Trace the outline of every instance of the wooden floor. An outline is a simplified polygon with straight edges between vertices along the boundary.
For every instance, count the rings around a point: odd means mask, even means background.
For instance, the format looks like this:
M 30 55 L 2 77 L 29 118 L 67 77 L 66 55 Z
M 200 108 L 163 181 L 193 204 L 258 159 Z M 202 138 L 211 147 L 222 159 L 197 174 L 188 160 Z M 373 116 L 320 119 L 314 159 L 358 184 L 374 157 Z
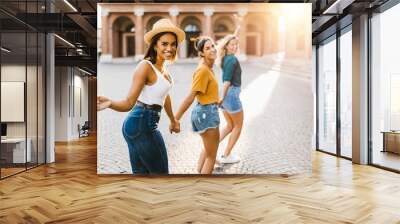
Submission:
M 25 168 L 25 164 L 18 164 L 18 167 L 11 167 L 1 168 L 1 178 L 5 178 L 12 175 L 18 174 L 18 173 L 26 171 L 28 169 L 32 169 L 38 166 L 37 165 L 32 163 L 30 165 L 28 162 Z
M 350 161 L 340 159 L 321 153 L 315 153 L 313 157 L 313 173 L 308 175 L 284 176 L 174 177 L 153 178 L 124 175 L 120 176 L 97 176 L 96 171 L 96 141 L 93 136 L 70 144 L 57 144 L 56 164 L 42 166 L 18 175 L 0 181 L 0 223 L 173 223 L 366 223 L 377 224 L 400 223 L 400 175 L 368 166 L 352 165 Z
M 373 160 L 374 164 L 375 164 L 391 168 L 396 170 L 400 170 L 400 154 L 393 153 L 391 152 L 387 152 L 375 151 L 373 156 Z
M 5 177 L 21 172 L 25 171 L 26 169 L 25 167 L 21 168 L 20 167 L 16 168 L 1 168 L 1 176 L 2 178 Z

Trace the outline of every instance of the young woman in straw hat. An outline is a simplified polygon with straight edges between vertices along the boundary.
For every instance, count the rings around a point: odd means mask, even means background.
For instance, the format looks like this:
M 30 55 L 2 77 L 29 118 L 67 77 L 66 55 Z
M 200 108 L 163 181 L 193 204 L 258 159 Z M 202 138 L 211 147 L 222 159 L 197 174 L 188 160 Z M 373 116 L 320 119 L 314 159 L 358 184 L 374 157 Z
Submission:
M 217 64 L 222 68 L 223 75 L 223 85 L 221 106 L 227 125 L 222 129 L 220 137 L 221 142 L 226 136 L 230 134 L 228 143 L 224 152 L 218 160 L 219 163 L 236 163 L 240 161 L 239 157 L 231 153 L 231 152 L 239 137 L 240 136 L 243 124 L 243 110 L 241 101 L 239 96 L 241 91 L 241 76 L 242 70 L 239 61 L 235 55 L 238 50 L 238 39 L 237 34 L 240 27 L 238 27 L 234 34 L 227 35 L 219 41 L 217 46 L 218 52 Z
M 154 24 L 152 30 L 145 34 L 144 38 L 149 47 L 142 61 L 137 66 L 134 72 L 130 89 L 126 98 L 122 100 L 118 101 L 111 100 L 103 96 L 97 97 L 97 106 L 99 111 L 108 108 L 120 112 L 129 112 L 123 124 L 122 133 L 128 145 L 131 166 L 133 174 L 168 174 L 168 160 L 167 153 L 164 141 L 158 127 L 161 112 L 163 105 L 170 120 L 170 132 L 180 132 L 180 123 L 174 118 L 171 103 L 171 98 L 168 93 L 173 84 L 172 78 L 164 67 L 164 62 L 168 60 L 172 61 L 176 60 L 178 43 L 181 43 L 185 37 L 184 31 L 173 25 L 171 21 L 167 19 L 161 19 Z
M 213 170 L 216 158 L 216 155 L 219 143 L 219 123 L 220 123 L 217 103 L 219 102 L 218 89 L 218 83 L 212 70 L 217 54 L 213 40 L 208 37 L 200 37 L 197 41 L 195 47 L 199 54 L 201 60 L 193 76 L 192 87 L 190 92 L 179 108 L 175 116 L 178 121 L 180 119 L 196 98 L 198 102 L 192 111 L 191 118 L 193 131 L 199 133 L 202 139 L 204 147 L 201 152 L 197 167 L 197 171 L 202 174 L 211 174 Z

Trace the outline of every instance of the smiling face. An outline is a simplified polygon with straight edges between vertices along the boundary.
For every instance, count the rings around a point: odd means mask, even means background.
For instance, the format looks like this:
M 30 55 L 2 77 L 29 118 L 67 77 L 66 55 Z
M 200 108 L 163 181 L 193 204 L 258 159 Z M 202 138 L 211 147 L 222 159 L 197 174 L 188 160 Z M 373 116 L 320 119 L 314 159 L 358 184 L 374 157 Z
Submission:
M 155 52 L 156 50 L 157 56 L 158 58 L 164 60 L 173 60 L 175 57 L 177 49 L 177 42 L 176 38 L 173 34 L 169 33 L 166 33 L 159 38 L 156 45 L 154 47 Z
M 226 46 L 226 53 L 229 54 L 235 54 L 237 52 L 238 48 L 238 42 L 237 38 L 234 38 L 230 40 Z
M 217 51 L 215 45 L 211 40 L 207 40 L 204 45 L 201 55 L 202 56 L 206 59 L 211 60 L 215 60 L 217 56 Z

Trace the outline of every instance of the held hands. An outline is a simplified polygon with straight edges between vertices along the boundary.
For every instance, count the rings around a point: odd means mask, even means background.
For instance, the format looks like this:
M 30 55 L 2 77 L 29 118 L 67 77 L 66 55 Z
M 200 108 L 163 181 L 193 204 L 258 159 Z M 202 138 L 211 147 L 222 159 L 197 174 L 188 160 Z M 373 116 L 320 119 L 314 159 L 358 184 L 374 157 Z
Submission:
M 97 111 L 100 111 L 110 107 L 111 105 L 111 100 L 103 96 L 97 96 Z
M 222 98 L 220 98 L 217 104 L 218 104 L 218 107 L 221 107 L 222 104 L 224 99 Z
M 175 117 L 173 121 L 172 120 L 169 126 L 170 133 L 172 134 L 173 132 L 178 133 L 180 132 L 180 123 Z

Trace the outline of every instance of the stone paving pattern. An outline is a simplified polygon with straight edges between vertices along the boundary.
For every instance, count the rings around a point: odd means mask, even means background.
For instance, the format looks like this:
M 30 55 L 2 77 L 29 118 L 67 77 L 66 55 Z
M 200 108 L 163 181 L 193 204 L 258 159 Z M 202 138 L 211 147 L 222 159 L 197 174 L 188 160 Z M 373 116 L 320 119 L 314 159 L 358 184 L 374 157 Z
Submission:
M 261 60 L 250 60 L 242 63 L 242 92 L 241 97 L 244 109 L 244 125 L 241 136 L 232 152 L 241 157 L 241 163 L 220 166 L 216 165 L 214 174 L 291 174 L 311 172 L 311 149 L 313 129 L 313 104 L 312 85 L 310 77 L 311 67 L 306 63 L 292 63 L 285 61 L 278 63 L 271 61 L 265 63 Z M 113 111 L 108 109 L 98 113 L 98 174 L 110 174 L 131 173 L 127 146 L 122 136 L 121 127 L 126 114 Z M 191 131 L 190 119 L 191 107 L 181 120 L 181 134 L 170 134 L 168 130 L 169 120 L 165 112 L 163 112 L 159 126 L 165 140 L 168 152 L 170 174 L 196 174 L 196 165 L 202 145 L 200 136 Z M 121 99 L 125 97 L 130 86 L 132 76 L 136 63 L 99 63 L 98 68 L 98 95 L 104 95 L 114 99 Z M 175 84 L 171 93 L 174 113 L 190 89 L 192 76 L 197 64 L 187 62 L 170 65 L 168 69 L 174 78 Z M 218 154 L 222 154 L 228 141 L 227 137 L 220 145 Z M 214 70 L 221 85 L 221 70 L 215 66 Z M 225 124 L 224 117 L 220 111 L 221 129 Z

